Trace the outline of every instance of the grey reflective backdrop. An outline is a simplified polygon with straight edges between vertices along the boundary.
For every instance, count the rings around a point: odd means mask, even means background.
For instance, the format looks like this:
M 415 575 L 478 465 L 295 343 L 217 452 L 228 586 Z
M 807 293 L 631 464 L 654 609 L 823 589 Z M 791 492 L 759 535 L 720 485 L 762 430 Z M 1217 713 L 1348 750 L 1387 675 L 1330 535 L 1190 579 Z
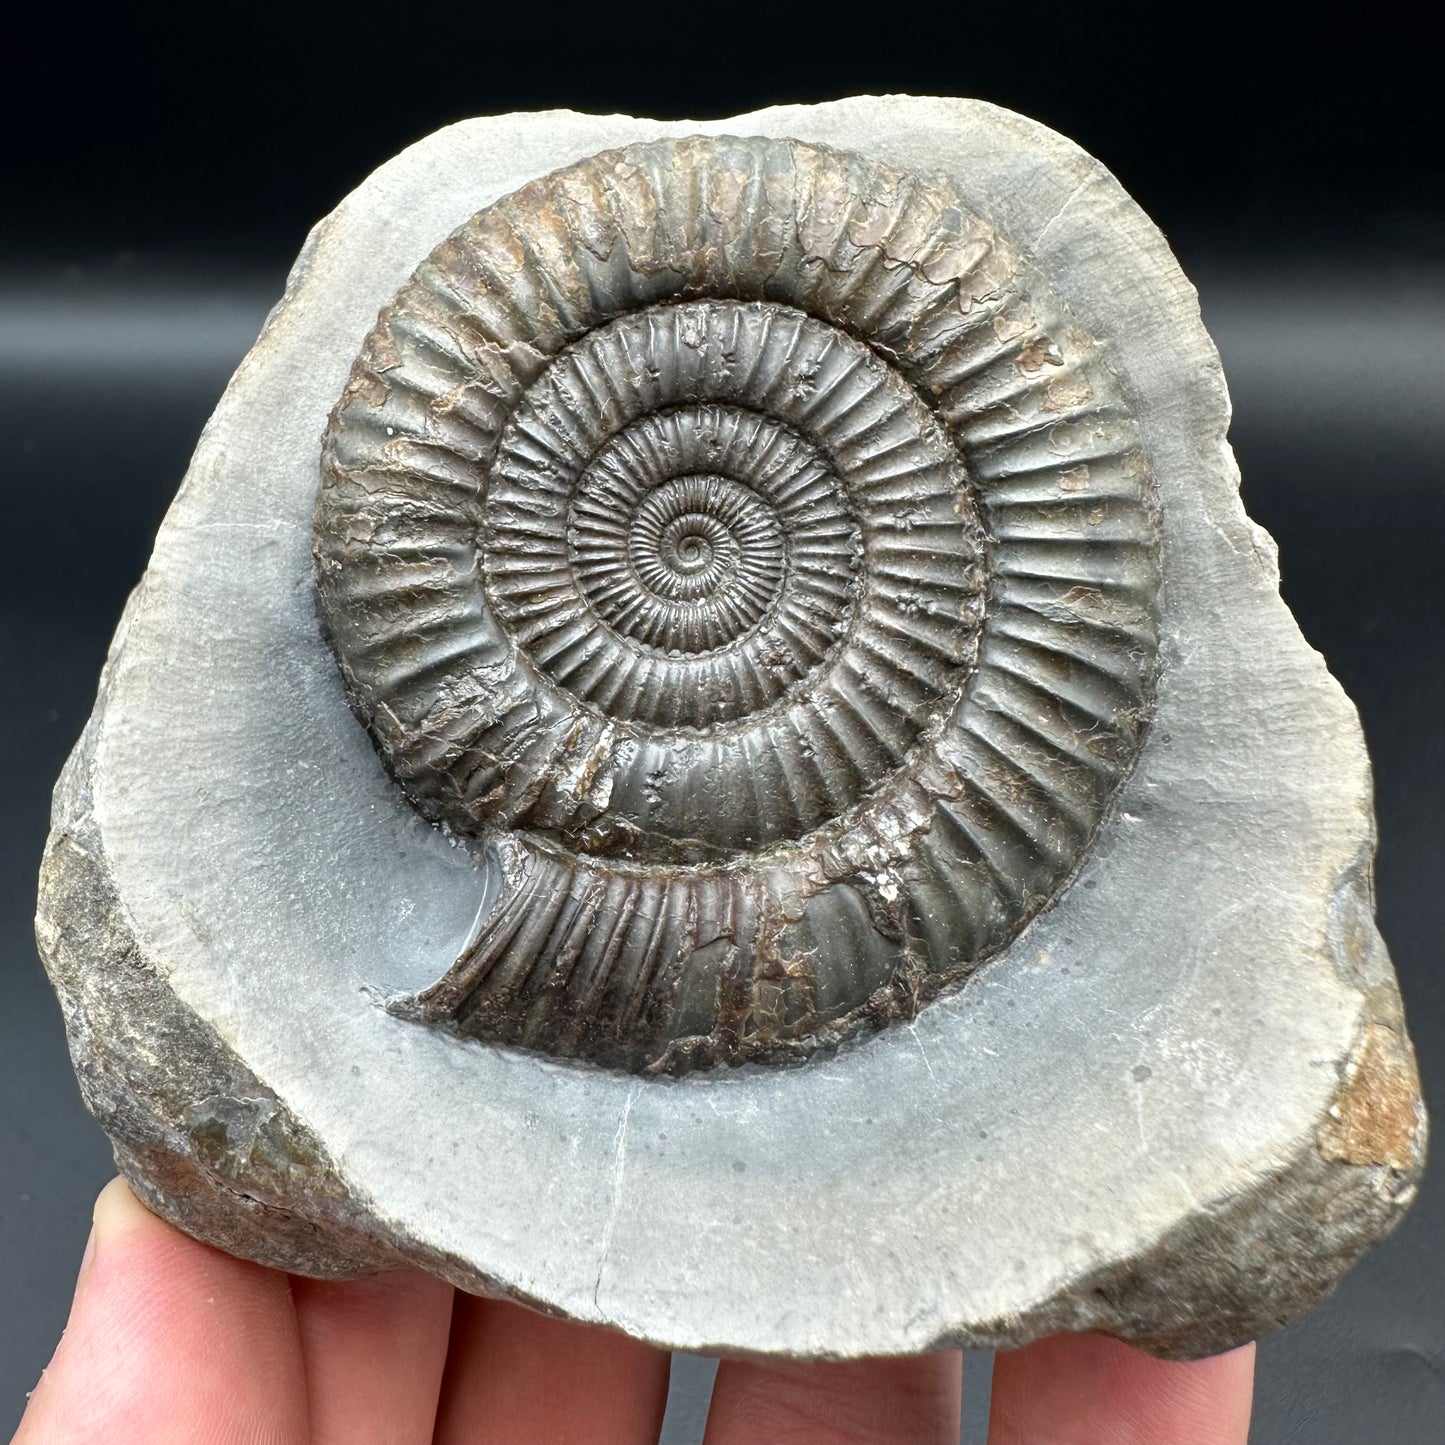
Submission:
M 732 113 L 766 102 L 885 90 L 978 94 L 1033 114 L 1100 154 L 1169 234 L 1200 294 L 1231 385 L 1246 505 L 1279 541 L 1286 599 L 1360 708 L 1377 770 L 1380 922 L 1396 962 L 1435 1117 L 1445 1120 L 1445 986 L 1440 965 L 1445 579 L 1445 214 L 1425 144 L 1427 104 L 1396 64 L 1336 49 L 1313 66 L 1257 43 L 1242 57 L 1221 41 L 1198 41 L 1185 64 L 1164 45 L 1107 55 L 1087 28 L 1057 33 L 1034 63 L 978 56 L 961 27 L 953 54 L 919 59 L 887 41 L 832 53 L 805 29 L 775 35 L 750 68 L 657 41 L 651 75 L 610 35 L 535 77 L 521 61 L 498 84 L 405 60 L 393 98 L 348 128 L 334 114 L 344 78 L 306 73 L 300 56 L 332 38 L 308 19 L 289 60 L 270 53 L 276 35 L 159 34 L 142 21 L 81 51 L 36 32 L 37 67 L 67 80 L 65 126 L 22 148 L 0 239 L 0 656 L 0 755 L 8 759 L 0 860 L 0 1432 L 11 1428 L 62 1327 L 95 1193 L 111 1173 L 107 1146 L 78 1101 L 55 1006 L 34 951 L 30 920 L 51 782 L 89 711 L 105 646 L 203 422 L 274 298 L 307 226 L 374 165 L 433 126 L 469 113 L 557 105 L 671 115 Z M 1258 1445 L 1420 1445 L 1441 1438 L 1445 1404 L 1445 1173 L 1436 1168 L 1402 1230 L 1354 1271 L 1325 1308 L 1263 1344 L 1254 1437 Z M 698 1441 L 712 1373 L 705 1361 L 679 1362 L 665 1440 Z M 965 1441 L 983 1441 L 988 1361 L 969 1361 Z M 1347 99 L 1328 84 L 1332 66 L 1355 77 Z

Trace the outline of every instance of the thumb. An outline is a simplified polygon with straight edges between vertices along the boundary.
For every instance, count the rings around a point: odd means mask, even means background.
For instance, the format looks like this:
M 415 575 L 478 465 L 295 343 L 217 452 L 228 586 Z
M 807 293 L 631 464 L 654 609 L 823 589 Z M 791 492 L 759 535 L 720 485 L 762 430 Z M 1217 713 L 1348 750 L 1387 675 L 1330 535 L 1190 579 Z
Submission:
M 306 1435 L 305 1391 L 295 1314 L 286 1277 L 195 1242 L 149 1212 L 119 1178 L 100 1192 L 66 1330 L 22 1420 L 13 1445 L 89 1445 L 95 1441 L 160 1445 L 183 1441 L 222 1445 L 233 1441 L 304 1442 Z

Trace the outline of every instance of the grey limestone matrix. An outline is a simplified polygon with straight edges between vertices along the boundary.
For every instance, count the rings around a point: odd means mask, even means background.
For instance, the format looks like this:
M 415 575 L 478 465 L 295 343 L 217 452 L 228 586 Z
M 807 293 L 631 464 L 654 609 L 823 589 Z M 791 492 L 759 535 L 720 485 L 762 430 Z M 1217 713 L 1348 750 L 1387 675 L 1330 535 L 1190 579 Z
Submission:
M 115 641 L 93 718 L 58 787 L 37 926 L 85 1094 L 142 1197 L 190 1233 L 271 1265 L 337 1277 L 413 1262 L 457 1283 L 682 1348 L 845 1356 L 1021 1342 L 1058 1329 L 1104 1329 L 1164 1354 L 1193 1355 L 1252 1338 L 1313 1304 L 1409 1204 L 1423 1159 L 1425 1120 L 1392 972 L 1372 917 L 1369 769 L 1355 713 L 1280 603 L 1272 544 L 1239 507 L 1224 384 L 1192 292 L 1156 230 L 1099 164 L 1041 126 L 979 102 L 892 97 L 783 108 L 705 125 L 554 113 L 464 121 L 385 164 L 318 227 L 207 429 Z

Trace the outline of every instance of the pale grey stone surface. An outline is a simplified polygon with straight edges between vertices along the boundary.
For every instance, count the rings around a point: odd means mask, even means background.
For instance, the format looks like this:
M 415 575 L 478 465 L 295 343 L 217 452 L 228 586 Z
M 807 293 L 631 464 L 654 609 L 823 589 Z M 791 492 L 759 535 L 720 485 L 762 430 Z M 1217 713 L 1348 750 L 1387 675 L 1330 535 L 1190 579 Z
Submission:
M 1099 164 L 1037 124 L 977 102 L 890 97 L 775 110 L 702 125 L 556 113 L 467 121 L 426 139 L 380 169 L 316 229 L 265 332 L 217 408 L 118 635 L 94 718 L 59 789 L 38 925 L 88 1100 L 114 1138 L 121 1166 L 155 1207 L 197 1235 L 287 1268 L 340 1275 L 415 1260 L 456 1281 L 686 1349 L 847 1356 L 1017 1342 L 1059 1329 L 1104 1328 L 1167 1354 L 1196 1354 L 1257 1335 L 1311 1305 L 1410 1202 L 1425 1129 L 1391 971 L 1371 918 L 1369 770 L 1355 713 L 1279 600 L 1272 544 L 1243 514 L 1226 437 L 1228 397 L 1192 291 L 1154 228 Z M 1166 565 L 1158 713 L 1137 768 L 1072 888 L 966 987 L 901 1025 L 800 1066 L 642 1080 L 556 1063 L 397 1023 L 379 1001 L 439 977 L 468 933 L 482 888 L 475 859 L 411 812 L 350 713 L 313 612 L 309 542 L 321 430 L 375 313 L 437 241 L 478 209 L 537 174 L 635 138 L 700 132 L 785 135 L 860 150 L 907 169 L 945 173 L 980 213 L 1037 260 L 1083 327 L 1106 345 L 1141 424 L 1163 503 Z

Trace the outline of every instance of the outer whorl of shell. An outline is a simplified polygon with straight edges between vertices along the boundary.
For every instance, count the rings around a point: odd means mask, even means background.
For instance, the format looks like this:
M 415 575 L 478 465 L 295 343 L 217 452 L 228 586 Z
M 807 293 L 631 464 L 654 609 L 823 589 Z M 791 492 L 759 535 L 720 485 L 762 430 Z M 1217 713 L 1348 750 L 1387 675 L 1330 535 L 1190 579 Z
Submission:
M 491 851 L 495 889 L 461 958 L 402 1012 L 477 1036 L 637 1071 L 792 1058 L 863 1028 L 905 1017 L 1010 940 L 1071 876 L 1136 752 L 1153 693 L 1158 542 L 1150 476 L 1127 405 L 1101 353 L 1068 319 L 1042 279 L 946 187 L 852 154 L 786 141 L 695 138 L 609 151 L 534 182 L 479 213 L 437 248 L 381 314 L 330 421 L 315 534 L 319 606 L 351 698 L 396 779 L 420 811 Z

